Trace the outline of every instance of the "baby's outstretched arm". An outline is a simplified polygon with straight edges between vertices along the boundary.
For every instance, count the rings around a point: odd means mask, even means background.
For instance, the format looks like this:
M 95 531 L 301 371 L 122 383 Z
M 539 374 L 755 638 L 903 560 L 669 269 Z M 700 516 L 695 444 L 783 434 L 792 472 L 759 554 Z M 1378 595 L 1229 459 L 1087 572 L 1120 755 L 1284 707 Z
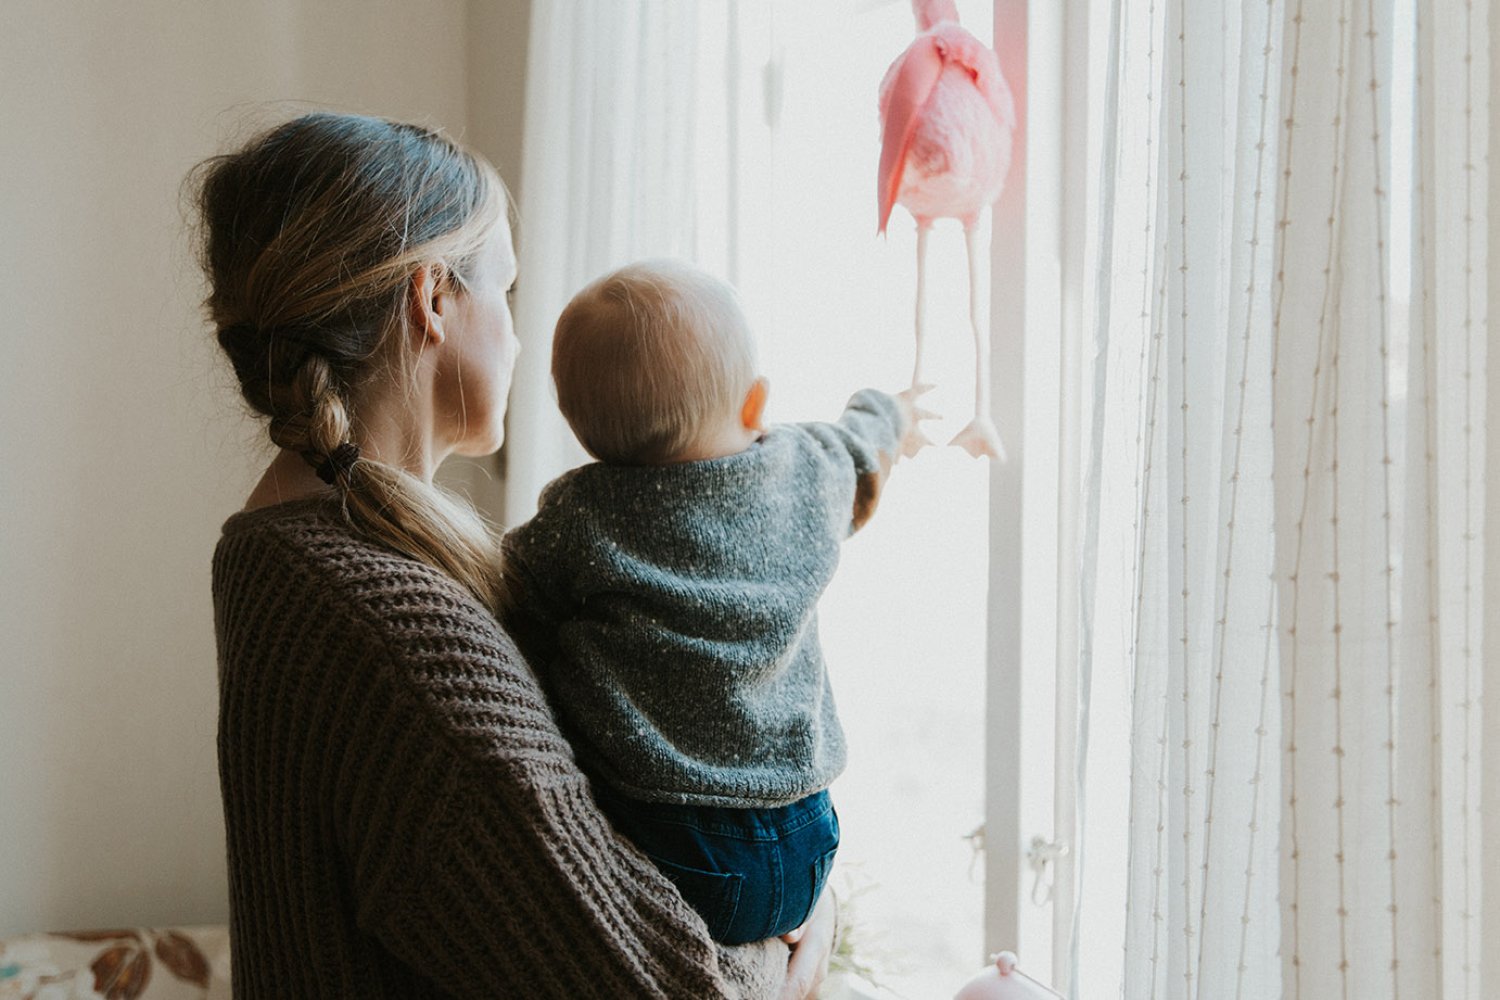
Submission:
M 822 472 L 834 493 L 848 500 L 848 532 L 852 534 L 864 525 L 874 513 L 885 482 L 907 436 L 912 433 L 918 422 L 931 416 L 916 406 L 916 400 L 926 388 L 919 386 L 897 397 L 871 389 L 861 390 L 852 397 L 839 421 L 832 424 L 811 423 L 798 426 L 821 446 L 818 450 Z

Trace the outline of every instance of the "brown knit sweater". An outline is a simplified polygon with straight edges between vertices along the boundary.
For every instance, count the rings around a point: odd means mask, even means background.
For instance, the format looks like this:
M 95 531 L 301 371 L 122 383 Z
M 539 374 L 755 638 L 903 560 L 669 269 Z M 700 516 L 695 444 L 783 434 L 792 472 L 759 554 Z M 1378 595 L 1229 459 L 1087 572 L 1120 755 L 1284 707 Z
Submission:
M 220 674 L 219 760 L 229 863 L 234 996 L 239 1000 L 312 997 L 741 998 L 774 996 L 785 970 L 786 948 L 777 942 L 720 952 L 699 920 L 651 863 L 620 839 L 602 817 L 531 673 L 490 614 L 444 574 L 355 536 L 329 500 L 280 504 L 230 517 L 214 556 L 213 582 Z

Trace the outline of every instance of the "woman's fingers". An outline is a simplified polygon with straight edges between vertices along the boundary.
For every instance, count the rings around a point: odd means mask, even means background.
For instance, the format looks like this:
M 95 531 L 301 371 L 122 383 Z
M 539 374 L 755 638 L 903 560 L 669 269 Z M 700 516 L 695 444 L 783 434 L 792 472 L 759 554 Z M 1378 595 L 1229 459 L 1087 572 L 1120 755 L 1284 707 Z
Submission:
M 793 944 L 781 1000 L 813 1000 L 827 973 L 834 941 L 835 921 L 835 906 L 831 892 L 825 890 L 807 922 L 791 935 L 800 935 L 800 940 Z

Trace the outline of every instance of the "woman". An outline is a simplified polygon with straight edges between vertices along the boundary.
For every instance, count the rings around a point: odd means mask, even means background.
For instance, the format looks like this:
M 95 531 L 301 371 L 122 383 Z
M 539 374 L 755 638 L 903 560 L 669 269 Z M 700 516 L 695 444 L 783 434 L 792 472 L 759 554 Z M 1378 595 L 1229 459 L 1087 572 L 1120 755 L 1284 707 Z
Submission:
M 265 417 L 277 454 L 241 512 L 227 522 L 213 562 L 221 689 L 219 761 L 227 830 L 235 997 L 676 997 L 810 996 L 826 967 L 834 919 L 826 899 L 790 955 L 779 941 L 721 952 L 671 885 L 605 822 L 529 671 L 491 615 L 501 578 L 492 538 L 472 512 L 431 485 L 433 472 L 447 454 L 485 455 L 497 449 L 517 346 L 507 300 L 517 274 L 501 181 L 491 166 L 431 131 L 372 118 L 317 113 L 289 122 L 202 166 L 199 193 L 209 313 L 250 407 Z

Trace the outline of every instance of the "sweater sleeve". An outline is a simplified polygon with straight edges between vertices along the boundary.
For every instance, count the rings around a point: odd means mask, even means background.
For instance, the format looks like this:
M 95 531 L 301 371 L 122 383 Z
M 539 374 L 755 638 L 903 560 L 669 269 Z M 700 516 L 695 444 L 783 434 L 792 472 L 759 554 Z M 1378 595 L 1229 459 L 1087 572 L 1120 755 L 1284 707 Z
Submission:
M 863 389 L 853 395 L 837 423 L 817 423 L 798 425 L 818 442 L 820 463 L 825 474 L 837 480 L 853 480 L 853 499 L 850 512 L 849 533 L 857 532 L 873 515 L 906 431 L 906 421 L 894 397 L 874 389 Z
M 360 925 L 408 965 L 456 997 L 764 997 L 786 955 L 762 948 L 728 975 L 701 921 L 648 860 L 618 836 L 603 817 L 528 668 L 481 608 L 441 588 L 384 602 L 382 620 L 370 629 L 383 639 L 383 665 L 358 697 L 361 728 L 351 736 L 366 752 L 348 757 L 342 771 L 340 831 L 350 857 Z M 747 970 L 760 977 L 761 985 L 741 991 L 733 980 Z
M 361 921 L 391 951 L 455 997 L 527 996 L 541 998 L 644 997 L 728 997 L 740 995 L 720 972 L 717 951 L 700 924 L 650 864 L 621 841 L 600 814 L 581 776 L 528 776 L 524 771 L 489 777 L 487 793 L 475 795 L 476 772 L 457 772 L 449 790 L 450 805 L 436 818 L 422 848 L 386 866 L 386 877 L 366 884 L 361 901 Z

